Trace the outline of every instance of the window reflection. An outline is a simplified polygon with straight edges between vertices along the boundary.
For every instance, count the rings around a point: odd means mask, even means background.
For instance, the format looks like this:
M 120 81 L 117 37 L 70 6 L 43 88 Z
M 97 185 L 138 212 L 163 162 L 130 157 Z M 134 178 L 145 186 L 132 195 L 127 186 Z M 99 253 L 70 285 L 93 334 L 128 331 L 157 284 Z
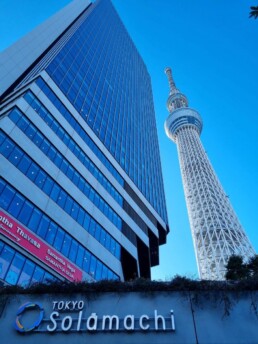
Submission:
M 56 280 L 56 278 L 46 271 L 38 266 L 23 255 L 17 252 L 8 245 L 0 240 L 0 279 L 11 285 L 19 285 L 23 287 L 27 287 L 33 283 L 38 282 L 44 281 L 47 279 Z

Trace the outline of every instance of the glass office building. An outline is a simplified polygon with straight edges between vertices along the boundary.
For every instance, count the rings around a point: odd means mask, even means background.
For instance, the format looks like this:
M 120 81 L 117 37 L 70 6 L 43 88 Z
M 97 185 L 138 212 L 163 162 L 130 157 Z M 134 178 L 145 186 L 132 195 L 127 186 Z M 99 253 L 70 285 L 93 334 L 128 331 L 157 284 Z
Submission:
M 1 96 L 0 137 L 0 279 L 3 283 L 28 285 L 34 282 L 56 279 L 66 279 L 70 281 L 112 279 L 127 280 L 137 277 L 151 278 L 150 269 L 159 263 L 159 245 L 166 243 L 168 225 L 150 78 L 145 65 L 110 1 L 102 0 L 91 3 L 87 0 L 76 0 L 5 51 L 0 54 Z

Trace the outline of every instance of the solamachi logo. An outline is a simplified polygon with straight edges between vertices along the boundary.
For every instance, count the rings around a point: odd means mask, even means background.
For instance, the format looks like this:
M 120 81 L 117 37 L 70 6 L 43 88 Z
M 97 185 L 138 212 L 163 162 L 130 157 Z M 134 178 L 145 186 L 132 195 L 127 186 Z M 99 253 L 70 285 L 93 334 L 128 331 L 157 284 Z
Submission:
M 124 313 L 124 308 L 122 314 L 107 313 L 103 313 L 99 307 L 90 311 L 86 310 L 85 300 L 53 300 L 47 305 L 43 306 L 39 303 L 28 302 L 24 304 L 18 309 L 14 326 L 17 331 L 22 334 L 37 332 L 44 333 L 67 333 L 71 332 L 76 333 L 92 333 L 125 332 L 147 332 L 154 331 L 161 332 L 165 331 L 170 332 L 175 332 L 175 325 L 174 312 L 172 309 L 165 315 L 160 314 L 156 308 L 150 313 Z M 47 313 L 45 314 L 44 307 Z
M 44 310 L 40 304 L 28 302 L 24 304 L 18 309 L 16 316 L 16 318 L 14 326 L 16 330 L 22 333 L 29 332 L 30 332 L 37 328 L 41 323 L 43 319 L 44 315 Z M 25 312 L 31 311 L 33 310 L 38 310 L 38 315 L 36 319 L 32 325 L 26 327 L 22 324 L 21 319 Z

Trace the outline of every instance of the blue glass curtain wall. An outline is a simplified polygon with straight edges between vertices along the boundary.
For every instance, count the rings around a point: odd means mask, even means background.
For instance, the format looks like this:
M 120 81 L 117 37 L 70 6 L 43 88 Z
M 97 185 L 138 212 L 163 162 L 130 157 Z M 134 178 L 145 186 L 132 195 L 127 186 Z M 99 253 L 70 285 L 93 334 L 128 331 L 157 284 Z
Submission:
M 122 197 L 104 175 L 89 158 L 79 146 L 55 119 L 31 91 L 27 91 L 23 97 L 28 103 L 71 151 L 101 184 L 115 200 L 133 219 L 136 224 L 146 233 L 148 232 L 148 226 L 126 201 Z M 88 184 L 85 180 L 57 150 L 45 137 L 44 140 L 50 147 L 51 151 L 45 149 L 45 145 L 37 144 L 39 148 L 43 148 L 43 151 L 56 165 L 64 173 L 83 191 L 85 189 L 84 184 Z M 105 214 L 107 213 L 109 219 L 121 230 L 122 220 L 104 200 L 91 188 L 94 194 L 93 201 L 96 206 L 103 212 L 103 207 L 105 207 Z M 15 124 L 19 120 L 18 126 L 22 131 L 26 125 L 22 122 L 30 122 L 17 108 L 9 114 L 9 116 Z M 44 136 L 34 125 L 30 123 L 30 128 L 25 129 L 25 133 L 33 142 L 34 135 L 37 131 L 43 138 Z M 157 221 L 148 213 L 149 219 L 156 225 Z M 143 208 L 142 203 L 139 207 Z M 90 188 L 89 184 L 87 188 L 88 190 Z M 87 191 L 86 196 L 89 196 Z
M 133 43 L 109 0 L 104 0 L 95 4 L 96 8 L 87 16 L 84 22 L 76 31 L 61 50 L 50 63 L 46 70 L 51 77 L 95 133 L 100 139 L 143 194 L 167 223 L 167 219 L 156 127 L 150 79 L 145 66 Z
M 63 229 L 29 201 L 19 192 L 12 187 L 4 180 L 0 177 L 0 207 L 5 210 L 19 221 L 25 226 L 34 232 L 78 266 L 83 270 L 92 276 L 95 280 L 106 279 L 119 279 L 119 277 L 79 243 L 74 239 Z M 96 264 L 98 260 L 99 271 L 96 271 Z
M 110 194 L 128 214 L 134 214 L 132 217 L 139 227 L 146 233 L 148 232 L 148 227 L 142 219 L 122 197 L 109 181 L 105 177 L 89 158 L 70 136 L 65 131 L 49 112 L 35 96 L 30 90 L 24 96 L 24 98 L 46 123 L 68 147 L 84 165 L 98 180 Z M 123 179 L 105 156 L 90 138 L 70 113 L 64 106 L 53 92 L 43 80 L 40 78 L 36 80 L 37 85 L 42 89 L 45 94 L 52 102 L 73 128 L 93 151 L 105 166 L 112 174 L 119 183 L 125 187 L 130 189 L 130 195 L 137 204 L 154 225 L 157 226 L 157 221 L 155 218 L 127 183 L 125 183 Z M 128 211 L 129 207 L 131 211 Z
M 66 191 L 62 188 L 24 152 L 9 138 L 2 132 L 0 130 L 0 153 L 2 154 L 46 194 L 55 202 L 68 214 L 87 231 L 93 236 L 106 248 L 120 260 L 120 253 L 121 247 L 85 210 L 73 199 L 69 195 Z M 93 191 L 87 189 L 89 199 L 93 201 L 95 200 Z M 67 165 L 61 162 L 61 167 L 63 164 L 67 170 Z M 101 237 L 105 237 L 105 241 L 100 241 Z M 25 117 L 21 117 L 22 122 Z M 43 143 L 43 147 L 45 147 L 44 142 Z M 109 212 L 105 215 L 108 216 Z M 86 189 L 86 185 L 83 185 Z M 104 214 L 104 208 L 103 209 Z
M 0 280 L 4 281 L 12 285 L 19 285 L 25 288 L 35 283 L 46 283 L 57 280 L 55 277 L 33 262 L 22 254 L 16 251 L 11 247 L 0 240 Z

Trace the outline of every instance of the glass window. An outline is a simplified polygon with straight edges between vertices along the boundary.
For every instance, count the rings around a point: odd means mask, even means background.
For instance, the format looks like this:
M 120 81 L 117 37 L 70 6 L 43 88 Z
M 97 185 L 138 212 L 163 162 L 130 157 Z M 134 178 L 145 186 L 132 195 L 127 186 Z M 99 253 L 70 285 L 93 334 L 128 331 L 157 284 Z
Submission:
M 45 117 L 46 117 L 48 113 L 46 109 L 43 107 L 41 107 L 38 111 L 39 114 L 41 118 L 45 119 Z
M 24 224 L 26 227 L 29 220 L 33 210 L 33 206 L 27 201 L 25 201 L 25 202 L 18 217 L 18 220 Z
M 74 155 L 77 157 L 79 157 L 80 153 L 80 149 L 76 144 L 76 146 L 74 150 Z
M 63 242 L 62 250 L 61 251 L 64 255 L 64 256 L 68 257 L 69 252 L 71 244 L 71 237 L 67 234 L 65 234 L 65 238 Z
M 20 161 L 18 165 L 19 170 L 25 174 L 26 174 L 31 164 L 31 159 L 24 155 L 22 159 Z
M 37 112 L 40 107 L 40 103 L 35 99 L 35 96 L 34 99 L 31 104 L 31 107 Z
M 90 264 L 91 256 L 89 252 L 87 251 L 86 250 L 84 255 L 83 262 L 83 270 L 88 273 L 89 273 Z
M 0 239 L 0 255 L 1 257 L 1 253 L 4 246 L 4 244 Z
M 15 217 L 17 217 L 25 201 L 25 198 L 20 195 L 16 194 L 13 199 L 8 209 L 8 212 Z
M 7 158 L 8 158 L 10 154 L 13 150 L 14 149 L 14 145 L 10 139 L 8 138 L 6 138 L 4 142 L 1 146 L 0 149 L 0 153 L 1 153 Z
M 73 179 L 72 179 L 74 184 L 77 185 L 79 182 L 80 177 L 78 173 L 78 172 L 75 171 L 74 176 L 73 174 Z
M 104 207 L 104 212 L 105 216 L 107 216 L 108 218 L 109 208 L 108 206 L 105 202 Z
M 107 234 L 106 233 L 102 228 L 101 233 L 100 242 L 105 248 L 106 236 Z
M 84 153 L 80 150 L 80 152 L 78 156 L 79 160 L 83 163 L 86 168 L 88 169 L 89 160 L 85 154 L 84 156 Z M 79 149 L 81 148 L 77 148 Z
M 66 134 L 65 134 L 62 140 L 63 140 L 64 144 L 67 145 L 68 145 L 68 144 L 70 140 L 69 136 Z
M 59 167 L 60 167 L 63 160 L 62 156 L 58 153 L 57 153 L 55 157 L 54 162 L 58 168 Z
M 16 146 L 10 155 L 8 159 L 13 165 L 17 166 L 21 159 L 23 155 L 23 154 L 22 150 L 17 147 Z
M 71 215 L 76 221 L 77 219 L 77 218 L 79 210 L 79 205 L 75 202 L 73 202 L 73 205 L 71 211 Z
M 60 167 L 60 168 L 65 175 L 68 168 L 68 163 L 63 159 L 62 158 L 62 163 Z
M 77 186 L 79 189 L 80 190 L 82 191 L 84 189 L 84 185 L 86 185 L 86 184 L 83 179 L 83 178 L 80 177 L 79 182 Z
M 55 99 L 55 96 L 51 90 L 49 93 L 49 98 L 53 103 Z
M 112 210 L 108 207 L 108 212 L 107 216 L 109 220 L 113 223 L 114 223 L 113 218 L 113 214 Z
M 64 210 L 69 214 L 71 213 L 71 210 L 74 202 L 72 198 L 69 196 L 68 196 L 66 200 L 65 206 Z
M 67 195 L 65 191 L 61 190 L 58 197 L 57 202 L 57 203 L 61 208 L 65 208 L 64 207 L 66 201 Z
M 102 198 L 100 198 L 99 203 L 99 208 L 101 211 L 102 213 L 104 210 L 104 202 Z
M 51 146 L 48 152 L 48 154 L 47 154 L 51 161 L 53 161 L 55 157 L 56 153 L 56 150 L 52 147 Z
M 73 262 L 75 262 L 77 254 L 78 247 L 78 243 L 74 240 L 72 240 L 71 249 L 70 248 L 69 259 Z
M 43 191 L 48 195 L 49 195 L 51 191 L 54 184 L 53 180 L 47 177 L 46 178 L 45 183 L 43 187 Z
M 72 152 L 75 148 L 75 142 L 74 144 L 73 140 L 70 140 L 68 147 Z
M 42 135 L 38 132 L 37 131 L 33 140 L 34 143 L 39 147 L 40 147 L 42 142 L 43 142 L 44 139 Z
M 54 184 L 50 194 L 50 198 L 56 202 L 57 200 L 61 189 L 60 188 L 57 184 Z
M 119 259 L 120 259 L 121 248 L 119 244 L 116 242 L 115 243 L 115 257 Z
M 5 279 L 9 284 L 14 285 L 16 284 L 23 266 L 25 261 L 25 259 L 21 254 L 17 253 L 16 253 Z
M 38 88 L 43 89 L 45 85 L 45 84 L 42 78 L 38 78 L 36 81 L 36 84 L 40 87 Z
M 101 232 L 101 228 L 99 224 L 96 224 L 95 233 L 94 237 L 99 241 L 100 239 Z
M 39 170 L 39 172 L 34 182 L 35 182 L 36 185 L 41 189 L 42 189 L 47 177 L 47 174 L 41 170 L 40 172 Z
M 50 127 L 51 127 L 52 130 L 56 133 L 57 132 L 59 127 L 58 123 L 54 120 L 52 120 L 52 123 Z M 52 117 L 50 118 L 52 119 Z
M 89 167 L 90 172 L 93 174 L 94 172 L 94 166 L 92 162 L 90 162 Z
M 50 224 L 50 220 L 44 215 L 43 215 L 41 220 L 39 224 L 37 233 L 40 237 L 44 239 Z
M 86 230 L 87 232 L 89 230 L 90 218 L 91 217 L 87 214 L 85 214 L 85 216 L 83 226 Z
M 55 239 L 53 246 L 59 251 L 61 250 L 62 245 L 64 238 L 64 231 L 59 228 L 58 228 Z
M 83 226 L 85 214 L 84 210 L 80 207 L 79 206 L 79 211 L 77 220 L 80 225 Z
M 28 103 L 29 104 L 31 104 L 34 99 L 34 97 L 32 93 L 30 92 L 28 92 L 23 96 L 24 98 Z
M 30 282 L 35 266 L 35 264 L 28 260 L 26 260 L 21 273 L 17 284 L 20 285 L 25 288 L 29 286 Z
M 9 267 L 13 258 L 15 252 L 14 251 L 14 250 L 6 245 L 5 246 L 1 252 L 0 261 L 0 278 L 3 280 Z
M 93 202 L 95 194 L 92 188 L 91 190 L 90 188 L 89 199 Z
M 101 262 L 99 261 L 97 261 L 96 268 L 95 278 L 97 281 L 101 280 L 102 274 L 102 268 L 103 266 Z
M 0 179 L 0 193 L 1 195 L 5 187 L 5 183 Z
M 77 265 L 82 268 L 83 263 L 84 251 L 83 247 L 80 245 L 79 244 L 78 249 L 76 260 L 76 265 Z
M 11 111 L 9 115 L 9 116 L 14 123 L 17 123 L 21 116 L 21 113 L 16 109 L 15 109 Z
M 47 272 L 45 272 L 44 276 L 43 283 L 50 283 L 58 280 L 53 276 Z
M 65 133 L 63 129 L 59 126 L 57 132 L 56 131 L 57 136 L 61 139 L 64 137 Z
M 42 281 L 44 274 L 44 270 L 41 268 L 37 266 L 35 267 L 37 268 L 35 268 L 31 283 L 38 283 Z
M 39 167 L 34 163 L 32 163 L 27 173 L 28 178 L 32 180 L 33 181 L 34 181 L 39 171 Z
M 104 265 L 103 264 L 102 274 L 102 278 L 103 280 L 107 280 L 108 278 L 108 268 Z
M 107 234 L 106 237 L 105 247 L 109 250 L 110 250 L 111 241 L 115 239 L 111 238 L 109 234 Z
M 48 112 L 45 119 L 44 119 L 47 125 L 50 126 L 51 126 L 51 125 L 53 121 L 53 118 L 52 117 Z
M 29 124 L 25 132 L 28 137 L 32 140 L 37 131 L 36 132 L 36 127 L 35 129 L 34 125 L 30 124 L 30 126 Z
M 74 169 L 70 166 L 68 166 L 68 169 L 66 173 L 67 177 L 71 180 L 72 180 L 74 172 Z
M 110 270 L 108 270 L 108 280 L 112 280 L 115 279 L 114 276 L 113 272 Z
M 0 199 L 0 206 L 5 209 L 7 209 L 13 198 L 15 194 L 14 190 L 7 185 L 3 191 L 1 196 Z
M 99 203 L 100 199 L 99 195 L 96 193 L 95 194 L 94 203 L 96 207 L 99 207 Z
M 45 140 L 43 140 L 41 144 L 40 148 L 47 156 L 48 151 L 50 147 L 50 144 Z
M 110 251 L 114 256 L 115 252 L 115 241 L 113 240 L 111 240 L 110 247 Z
M 33 212 L 31 216 L 28 224 L 28 228 L 34 232 L 37 232 L 39 223 L 41 219 L 42 215 L 42 213 L 36 209 L 34 208 Z
M 92 218 L 90 221 L 90 224 L 88 232 L 94 237 L 95 231 L 96 223 Z
M 23 118 L 22 116 L 18 122 L 17 121 L 17 126 L 23 131 L 25 131 L 27 127 L 29 124 L 28 120 L 23 116 Z
M 95 257 L 92 255 L 91 258 L 90 269 L 89 273 L 94 279 L 95 277 L 96 269 L 96 265 L 97 261 Z
M 48 243 L 52 245 L 55 237 L 56 233 L 58 227 L 57 226 L 54 222 L 51 221 L 47 232 L 45 238 L 45 239 Z

